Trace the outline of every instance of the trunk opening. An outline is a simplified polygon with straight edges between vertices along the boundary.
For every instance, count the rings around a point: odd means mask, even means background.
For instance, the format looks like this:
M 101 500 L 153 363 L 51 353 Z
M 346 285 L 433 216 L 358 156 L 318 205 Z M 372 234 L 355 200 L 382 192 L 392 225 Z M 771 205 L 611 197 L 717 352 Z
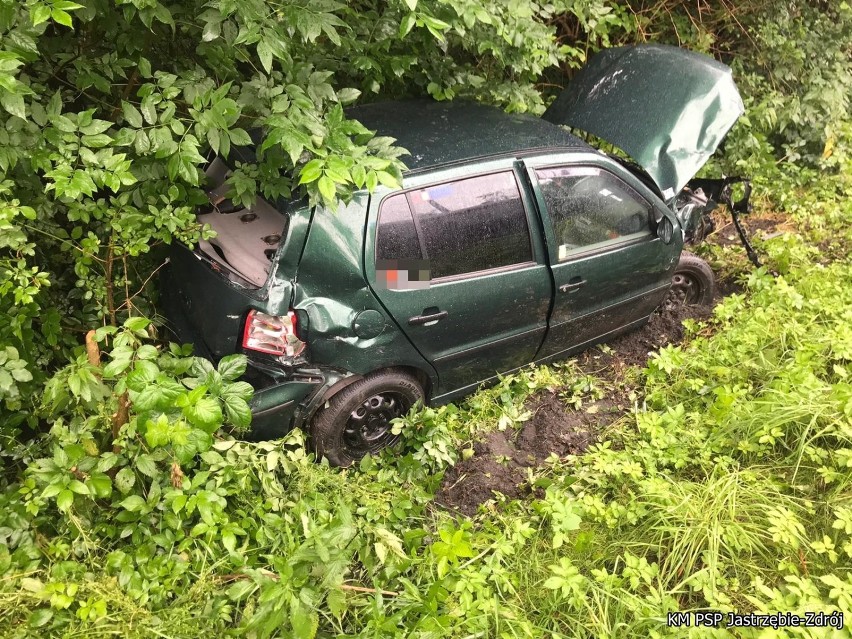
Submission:
M 221 158 L 216 157 L 206 170 L 210 188 L 208 194 L 210 205 L 197 214 L 198 221 L 209 225 L 217 234 L 215 238 L 199 241 L 196 253 L 201 254 L 214 270 L 221 272 L 223 268 L 231 280 L 243 286 L 260 289 L 266 282 L 278 249 L 286 237 L 290 218 L 259 196 L 252 207 L 247 208 L 236 205 L 225 196 L 229 187 L 225 181 L 231 170 Z

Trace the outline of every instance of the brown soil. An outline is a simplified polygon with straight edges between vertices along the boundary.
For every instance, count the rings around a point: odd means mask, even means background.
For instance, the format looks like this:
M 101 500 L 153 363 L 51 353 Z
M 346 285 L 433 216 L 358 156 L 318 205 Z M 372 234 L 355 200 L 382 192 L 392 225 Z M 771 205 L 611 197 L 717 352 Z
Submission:
M 496 492 L 512 499 L 522 497 L 532 490 L 525 483 L 528 468 L 541 465 L 551 454 L 560 457 L 583 453 L 598 437 L 605 428 L 631 409 L 630 390 L 622 389 L 598 401 L 585 404 L 578 410 L 566 405 L 560 397 L 558 390 L 540 392 L 528 399 L 525 407 L 534 414 L 519 431 L 511 429 L 489 433 L 473 445 L 474 454 L 447 471 L 435 499 L 436 503 L 467 515 L 473 515 L 480 505 L 494 498 Z M 668 344 L 679 342 L 683 337 L 682 321 L 687 318 L 706 319 L 710 311 L 696 307 L 686 307 L 670 311 L 657 311 L 644 327 L 608 343 L 606 348 L 595 347 L 579 355 L 576 360 L 582 371 L 610 381 L 620 380 L 625 368 L 632 365 L 644 366 L 650 353 Z
M 759 216 L 752 214 L 739 217 L 748 239 L 759 237 L 766 239 L 784 232 L 795 232 L 795 228 L 786 217 L 776 213 L 764 213 Z M 716 217 L 716 230 L 708 237 L 707 241 L 723 246 L 739 245 L 741 241 L 728 213 Z

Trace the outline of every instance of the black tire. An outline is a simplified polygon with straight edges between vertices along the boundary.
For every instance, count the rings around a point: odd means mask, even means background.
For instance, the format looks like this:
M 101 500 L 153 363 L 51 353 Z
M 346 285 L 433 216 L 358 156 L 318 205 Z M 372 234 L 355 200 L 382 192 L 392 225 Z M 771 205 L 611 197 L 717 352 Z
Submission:
M 316 413 L 310 428 L 311 445 L 318 458 L 325 457 L 332 465 L 346 467 L 359 460 L 368 453 L 374 454 L 383 448 L 394 444 L 399 438 L 391 433 L 390 419 L 406 414 L 415 403 L 424 399 L 424 392 L 420 383 L 411 375 L 405 372 L 391 369 L 370 374 L 338 392 Z
M 712 306 L 715 292 L 715 279 L 712 269 L 704 260 L 688 252 L 683 252 L 672 278 L 672 286 L 666 300 L 666 305 L 669 309 L 686 305 L 694 305 L 708 307 Z

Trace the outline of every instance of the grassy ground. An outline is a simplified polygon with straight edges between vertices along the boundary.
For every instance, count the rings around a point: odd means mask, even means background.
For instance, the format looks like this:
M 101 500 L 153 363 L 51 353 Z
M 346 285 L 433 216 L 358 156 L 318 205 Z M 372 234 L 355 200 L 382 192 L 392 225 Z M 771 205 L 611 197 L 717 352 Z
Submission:
M 682 637 L 850 636 L 834 616 L 820 620 L 822 628 L 671 628 L 665 624 L 670 611 L 852 612 L 852 263 L 848 258 L 852 212 L 846 199 L 831 197 L 805 211 L 794 209 L 784 221 L 807 236 L 783 234 L 758 243 L 776 277 L 746 267 L 739 248 L 721 241 L 705 250 L 719 273 L 740 278 L 744 291 L 725 298 L 706 322 L 688 321 L 686 342 L 661 348 L 644 367 L 599 380 L 573 363 L 527 370 L 469 398 L 458 407 L 427 409 L 404 420 L 405 454 L 392 453 L 348 471 L 330 469 L 305 459 L 299 432 L 283 442 L 251 444 L 222 439 L 195 461 L 178 467 L 146 450 L 127 461 L 130 470 L 106 498 L 78 494 L 62 507 L 51 494 L 49 474 L 71 466 L 69 488 L 85 459 L 103 460 L 108 453 L 88 450 L 83 427 L 58 421 L 43 449 L 48 461 L 34 462 L 0 495 L 0 635 L 196 637 L 203 633 L 295 637 L 359 635 L 373 637 Z M 587 411 L 611 395 L 629 400 L 585 454 L 555 457 L 526 469 L 517 498 L 494 498 L 470 517 L 444 509 L 433 502 L 447 468 L 474 453 L 473 442 L 488 432 L 521 430 L 530 417 L 530 395 L 554 389 L 572 411 Z

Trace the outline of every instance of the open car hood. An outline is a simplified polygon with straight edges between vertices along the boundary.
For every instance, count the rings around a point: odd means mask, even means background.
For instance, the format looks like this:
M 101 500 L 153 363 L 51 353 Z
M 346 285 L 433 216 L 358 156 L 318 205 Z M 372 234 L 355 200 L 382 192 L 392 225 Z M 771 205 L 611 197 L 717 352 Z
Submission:
M 667 45 L 638 45 L 604 50 L 592 57 L 543 115 L 544 119 L 591 133 L 622 149 L 643 167 L 658 186 L 666 201 L 674 197 L 705 163 L 744 110 L 743 104 L 733 80 L 730 68 L 704 55 Z

